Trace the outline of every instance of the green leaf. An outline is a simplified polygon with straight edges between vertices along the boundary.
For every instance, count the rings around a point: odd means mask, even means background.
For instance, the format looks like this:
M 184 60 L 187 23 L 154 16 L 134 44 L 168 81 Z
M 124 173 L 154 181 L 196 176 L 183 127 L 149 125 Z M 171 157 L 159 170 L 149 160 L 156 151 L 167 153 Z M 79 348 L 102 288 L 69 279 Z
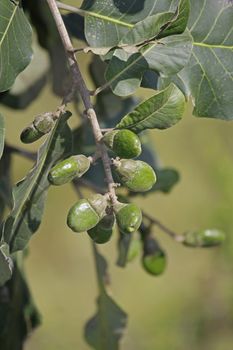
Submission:
M 162 130 L 170 127 L 176 124 L 182 118 L 184 111 L 185 103 L 185 99 L 182 93 L 175 85 L 171 84 L 168 88 L 158 93 L 152 97 L 138 105 L 133 111 L 126 115 L 116 127 L 118 129 L 128 129 L 134 132 L 138 133 L 146 129 L 152 129 L 156 128 Z
M 50 64 L 48 56 L 46 51 L 42 49 L 36 41 L 38 39 L 34 38 L 33 43 L 34 58 L 32 62 L 28 65 L 26 69 L 18 75 L 12 88 L 6 93 L 1 97 L 1 103 L 16 109 L 23 109 L 27 107 L 39 94 L 47 82 L 47 78 L 50 67 L 49 66 Z
M 13 263 L 9 255 L 9 247 L 8 245 L 4 243 L 0 243 L 0 287 L 4 285 L 6 282 L 6 281 L 10 279 L 12 275 L 13 265 Z
M 157 0 L 156 2 L 153 0 L 148 0 L 122 1 L 108 0 L 104 1 L 100 0 L 93 1 L 85 0 L 82 5 L 82 9 L 86 11 L 85 20 L 85 35 L 88 42 L 91 47 L 115 47 L 127 32 L 134 27 L 134 24 L 139 22 L 148 17 L 163 12 L 176 12 L 175 20 L 179 20 L 173 22 L 177 24 L 170 30 L 184 30 L 183 27 L 188 19 L 183 16 L 185 9 L 188 10 L 189 4 L 189 0 Z
M 20 3 L 7 0 L 1 0 L 0 5 L 0 91 L 6 91 L 11 87 L 18 74 L 30 63 L 32 56 L 31 46 L 32 34 L 31 28 L 24 14 Z
M 50 170 L 54 163 L 70 154 L 72 146 L 72 139 L 70 130 L 66 122 L 71 113 L 67 112 L 60 116 L 56 124 L 44 143 L 39 149 L 37 162 L 33 168 L 22 181 L 21 181 L 14 187 L 13 192 L 14 207 L 7 219 L 5 223 L 3 233 L 4 239 L 10 246 L 11 252 L 24 249 L 30 239 L 32 234 L 36 232 L 40 225 L 49 183 L 47 178 Z
M 23 269 L 22 254 L 18 254 L 14 261 L 14 269 L 12 278 L 2 287 L 0 287 L 0 348 L 6 350 L 16 349 L 18 350 L 23 349 L 23 345 L 25 340 L 40 323 L 40 316 L 33 300 Z
M 121 96 L 126 96 L 135 92 L 136 89 L 140 87 L 144 73 L 148 70 L 151 70 L 157 72 L 164 77 L 173 75 L 179 72 L 188 62 L 190 57 L 192 46 L 192 38 L 187 30 L 182 34 L 169 36 L 162 39 L 157 42 L 143 46 L 138 53 L 130 54 L 121 49 L 116 50 L 110 62 L 105 75 L 106 79 L 114 93 Z
M 4 147 L 5 131 L 5 123 L 4 118 L 0 113 L 0 159 L 1 159 L 3 152 Z
M 97 301 L 98 309 L 96 314 L 87 323 L 85 327 L 85 336 L 86 340 L 91 347 L 97 350 L 119 350 L 119 342 L 123 334 L 124 329 L 126 325 L 127 320 L 127 316 L 125 313 L 114 301 L 107 293 L 105 287 L 106 282 L 108 278 L 107 273 L 107 264 L 105 259 L 98 253 L 97 249 L 94 244 L 94 253 L 96 262 L 97 274 L 99 286 L 100 295 Z
M 8 206 L 8 208 L 12 208 L 12 195 L 11 176 L 10 172 L 11 166 L 11 152 L 9 152 L 5 151 L 0 161 L 0 221 L 1 223 L 4 212 L 5 207 Z
M 201 0 L 191 1 L 191 11 L 189 23 L 189 27 L 194 40 L 192 54 L 188 65 L 172 80 L 176 83 L 178 82 L 179 86 L 183 86 L 183 90 L 186 94 L 191 96 L 194 104 L 194 115 L 201 117 L 208 117 L 229 120 L 233 120 L 233 98 L 232 98 L 233 84 L 233 1 Z

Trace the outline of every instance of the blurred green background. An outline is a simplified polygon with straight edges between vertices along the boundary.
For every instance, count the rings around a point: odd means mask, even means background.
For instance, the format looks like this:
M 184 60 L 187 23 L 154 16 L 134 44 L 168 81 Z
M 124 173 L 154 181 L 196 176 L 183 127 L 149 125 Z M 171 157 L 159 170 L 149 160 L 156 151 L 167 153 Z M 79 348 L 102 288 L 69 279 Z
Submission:
M 116 268 L 116 237 L 99 249 L 109 262 L 112 295 L 117 302 L 129 315 L 128 328 L 122 342 L 122 350 L 231 350 L 233 346 L 233 281 L 232 277 L 233 261 L 233 124 L 221 121 L 196 118 L 191 116 L 191 106 L 188 107 L 183 121 L 176 126 L 166 131 L 152 131 L 150 134 L 163 165 L 178 168 L 182 179 L 168 196 L 157 193 L 136 200 L 142 208 L 174 230 L 181 233 L 188 229 L 214 227 L 225 230 L 228 238 L 222 247 L 206 250 L 185 248 L 174 242 L 159 230 L 154 233 L 168 254 L 168 266 L 165 274 L 157 278 L 149 276 L 142 270 L 139 259 L 128 265 L 126 269 Z M 74 234 L 66 226 L 66 218 L 69 208 L 76 200 L 76 196 L 69 184 L 58 188 L 51 188 L 49 194 L 42 225 L 31 241 L 30 246 L 30 254 L 26 262 L 26 270 L 33 295 L 42 316 L 42 324 L 31 336 L 27 342 L 25 349 L 30 350 L 90 349 L 83 339 L 83 328 L 86 321 L 95 313 L 97 292 L 96 278 L 91 246 L 89 237 L 84 234 Z M 49 84 L 34 103 L 25 111 L 15 111 L 5 107 L 1 109 L 7 123 L 7 139 L 9 143 L 22 146 L 19 137 L 20 132 L 32 119 L 34 115 L 56 108 L 60 101 L 52 94 Z M 13 183 L 23 178 L 31 166 L 30 162 L 15 155 Z M 38 148 L 39 142 L 32 146 L 26 146 L 29 150 Z

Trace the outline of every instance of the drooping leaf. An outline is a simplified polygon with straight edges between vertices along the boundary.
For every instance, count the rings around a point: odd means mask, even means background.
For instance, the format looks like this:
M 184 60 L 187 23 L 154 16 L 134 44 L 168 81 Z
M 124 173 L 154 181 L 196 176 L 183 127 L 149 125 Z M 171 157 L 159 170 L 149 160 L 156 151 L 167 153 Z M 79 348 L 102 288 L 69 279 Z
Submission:
M 13 264 L 12 260 L 9 255 L 9 247 L 8 245 L 4 243 L 0 243 L 0 287 L 2 286 L 11 278 L 13 270 Z
M 5 133 L 5 125 L 4 118 L 0 113 L 0 159 L 1 159 L 3 152 L 4 147 Z
M 37 230 L 40 224 L 42 216 L 49 183 L 47 178 L 50 168 L 59 160 L 70 154 L 72 147 L 72 139 L 70 130 L 66 122 L 71 113 L 67 112 L 62 115 L 61 114 L 53 129 L 42 146 L 40 147 L 36 164 L 26 177 L 15 186 L 13 190 L 13 194 L 14 206 L 12 211 L 5 222 L 3 233 L 4 239 L 10 246 L 10 251 L 13 252 L 24 249 L 31 237 Z
M 16 109 L 23 109 L 27 107 L 33 100 L 35 100 L 47 82 L 47 78 L 49 70 L 49 59 L 47 54 L 38 44 L 34 39 L 33 44 L 33 48 L 34 56 L 32 62 L 28 65 L 26 69 L 18 75 L 12 88 L 0 98 L 1 103 Z
M 191 1 L 191 10 L 189 23 L 189 27 L 194 40 L 192 54 L 188 65 L 179 73 L 173 79 L 187 95 L 191 95 L 194 103 L 194 116 L 217 118 L 227 120 L 233 120 L 233 100 L 232 96 L 233 86 L 233 1 L 205 0 L 207 1 L 198 0 L 196 1 Z
M 174 169 L 170 168 L 163 168 L 161 169 L 157 169 L 156 173 L 157 179 L 157 180 L 151 191 L 160 191 L 164 193 L 169 193 L 175 184 L 179 181 L 180 177 L 178 171 Z
M 138 105 L 135 109 L 123 118 L 119 124 L 117 124 L 116 128 L 121 129 L 128 129 L 134 132 L 138 133 L 146 129 L 152 129 L 156 128 L 162 130 L 170 127 L 174 125 L 181 120 L 184 112 L 185 100 L 184 96 L 182 93 L 175 85 L 171 84 L 168 88 L 158 93 L 152 97 Z
M 20 2 L 15 2 L 7 0 L 1 0 L 0 5 L 0 91 L 5 91 L 9 89 L 17 76 L 29 63 L 32 57 L 31 44 L 32 33 L 31 28 L 27 19 L 23 12 Z
M 6 350 L 16 349 L 19 350 L 23 349 L 25 339 L 40 323 L 40 316 L 34 302 L 24 273 L 22 269 L 22 261 L 18 262 L 17 260 L 22 260 L 18 256 L 14 263 L 14 269 L 12 278 L 2 287 L 0 287 L 0 348 Z
M 96 314 L 87 323 L 85 327 L 85 338 L 89 345 L 93 348 L 97 350 L 119 350 L 119 342 L 123 334 L 126 324 L 127 320 L 127 316 L 125 313 L 114 301 L 107 293 L 105 287 L 107 280 L 107 263 L 105 259 L 99 254 L 96 247 L 94 247 L 94 251 L 96 264 L 97 274 L 99 289 L 100 294 L 97 301 L 98 309 Z

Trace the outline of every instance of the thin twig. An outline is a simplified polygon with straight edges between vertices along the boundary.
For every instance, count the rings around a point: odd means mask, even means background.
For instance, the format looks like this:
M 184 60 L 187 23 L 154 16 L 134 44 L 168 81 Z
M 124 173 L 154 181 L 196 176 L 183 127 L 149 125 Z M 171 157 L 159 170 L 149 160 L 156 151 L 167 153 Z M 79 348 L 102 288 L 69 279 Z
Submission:
M 74 48 L 72 44 L 61 15 L 58 9 L 58 6 L 55 0 L 46 0 L 49 6 L 54 19 L 65 49 L 67 54 L 68 61 L 72 75 L 73 80 L 72 84 L 72 88 L 70 94 L 64 98 L 64 103 L 69 103 L 72 99 L 76 89 L 78 89 L 82 99 L 86 112 L 86 114 L 90 121 L 95 139 L 97 148 L 100 152 L 104 168 L 109 192 L 110 199 L 111 199 L 113 204 L 117 199 L 115 191 L 115 186 L 111 170 L 111 162 L 107 152 L 107 149 L 101 141 L 103 135 L 101 131 L 99 123 L 90 98 L 90 93 L 83 78 L 74 52 Z
M 35 161 L 37 157 L 37 153 L 28 151 L 19 147 L 13 146 L 14 145 L 5 144 L 5 146 L 4 147 L 6 152 L 13 153 L 17 154 L 25 158 L 30 160 Z
M 143 217 L 150 221 L 150 223 L 154 224 L 155 225 L 161 229 L 161 230 L 167 234 L 176 241 L 178 242 L 182 242 L 184 240 L 184 236 L 179 234 L 178 234 L 172 230 L 168 228 L 158 220 L 156 218 L 152 217 L 148 214 L 144 212 L 143 213 Z

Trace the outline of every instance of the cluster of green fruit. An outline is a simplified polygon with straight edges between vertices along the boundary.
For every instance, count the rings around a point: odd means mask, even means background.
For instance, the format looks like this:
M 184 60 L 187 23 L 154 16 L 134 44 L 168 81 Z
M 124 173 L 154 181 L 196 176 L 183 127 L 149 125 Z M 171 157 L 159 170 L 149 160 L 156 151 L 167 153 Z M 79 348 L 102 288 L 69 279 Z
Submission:
M 74 232 L 80 232 L 87 231 L 91 238 L 98 243 L 104 243 L 108 241 L 112 234 L 115 219 L 119 229 L 122 233 L 127 234 L 137 231 L 140 226 L 142 219 L 142 214 L 140 208 L 136 205 L 132 203 L 122 203 L 118 201 L 112 203 L 108 195 L 95 194 L 89 198 L 80 200 L 72 206 L 68 213 L 67 224 Z M 130 159 L 138 156 L 141 152 L 141 144 L 137 135 L 128 130 L 113 130 L 104 135 L 102 141 L 117 155 L 117 159 L 112 160 L 115 173 L 120 183 L 131 191 L 138 192 L 148 191 L 154 184 L 156 180 L 156 176 L 153 169 L 146 163 L 142 161 Z M 74 155 L 56 164 L 50 171 L 48 176 L 49 182 L 53 185 L 62 185 L 76 178 L 80 178 L 83 174 L 87 172 L 91 165 L 91 158 L 84 155 Z
M 130 261 L 143 249 L 142 260 L 142 266 L 147 272 L 153 275 L 160 275 L 164 270 L 166 266 L 166 255 L 157 242 L 151 235 L 151 227 L 145 229 L 144 224 L 142 224 L 142 213 L 139 207 L 133 203 L 123 203 L 117 200 L 113 202 L 108 194 L 95 194 L 89 198 L 81 199 L 70 208 L 67 219 L 67 225 L 75 232 L 82 232 L 86 231 L 91 238 L 97 243 L 102 244 L 109 241 L 113 233 L 115 221 L 122 235 L 130 234 L 139 230 L 141 237 L 141 241 L 133 239 L 129 246 L 127 260 Z M 104 135 L 101 141 L 117 156 L 112 162 L 114 173 L 121 184 L 133 192 L 144 192 L 150 190 L 156 181 L 156 176 L 151 166 L 142 161 L 131 159 L 138 157 L 141 153 L 141 142 L 137 135 L 128 129 L 120 130 L 116 129 L 108 132 Z M 64 184 L 82 176 L 87 172 L 91 165 L 92 158 L 81 154 L 79 155 L 74 155 L 56 164 L 50 171 L 48 175 L 48 179 L 51 184 L 56 186 Z M 204 230 L 200 231 L 189 232 L 183 236 L 182 244 L 192 247 L 208 247 L 218 245 L 223 242 L 225 235 L 221 232 L 217 230 Z M 53 127 L 56 119 L 52 113 L 48 113 L 36 117 L 29 127 L 23 130 L 21 136 L 21 140 L 25 143 L 30 143 L 35 141 L 50 131 Z

